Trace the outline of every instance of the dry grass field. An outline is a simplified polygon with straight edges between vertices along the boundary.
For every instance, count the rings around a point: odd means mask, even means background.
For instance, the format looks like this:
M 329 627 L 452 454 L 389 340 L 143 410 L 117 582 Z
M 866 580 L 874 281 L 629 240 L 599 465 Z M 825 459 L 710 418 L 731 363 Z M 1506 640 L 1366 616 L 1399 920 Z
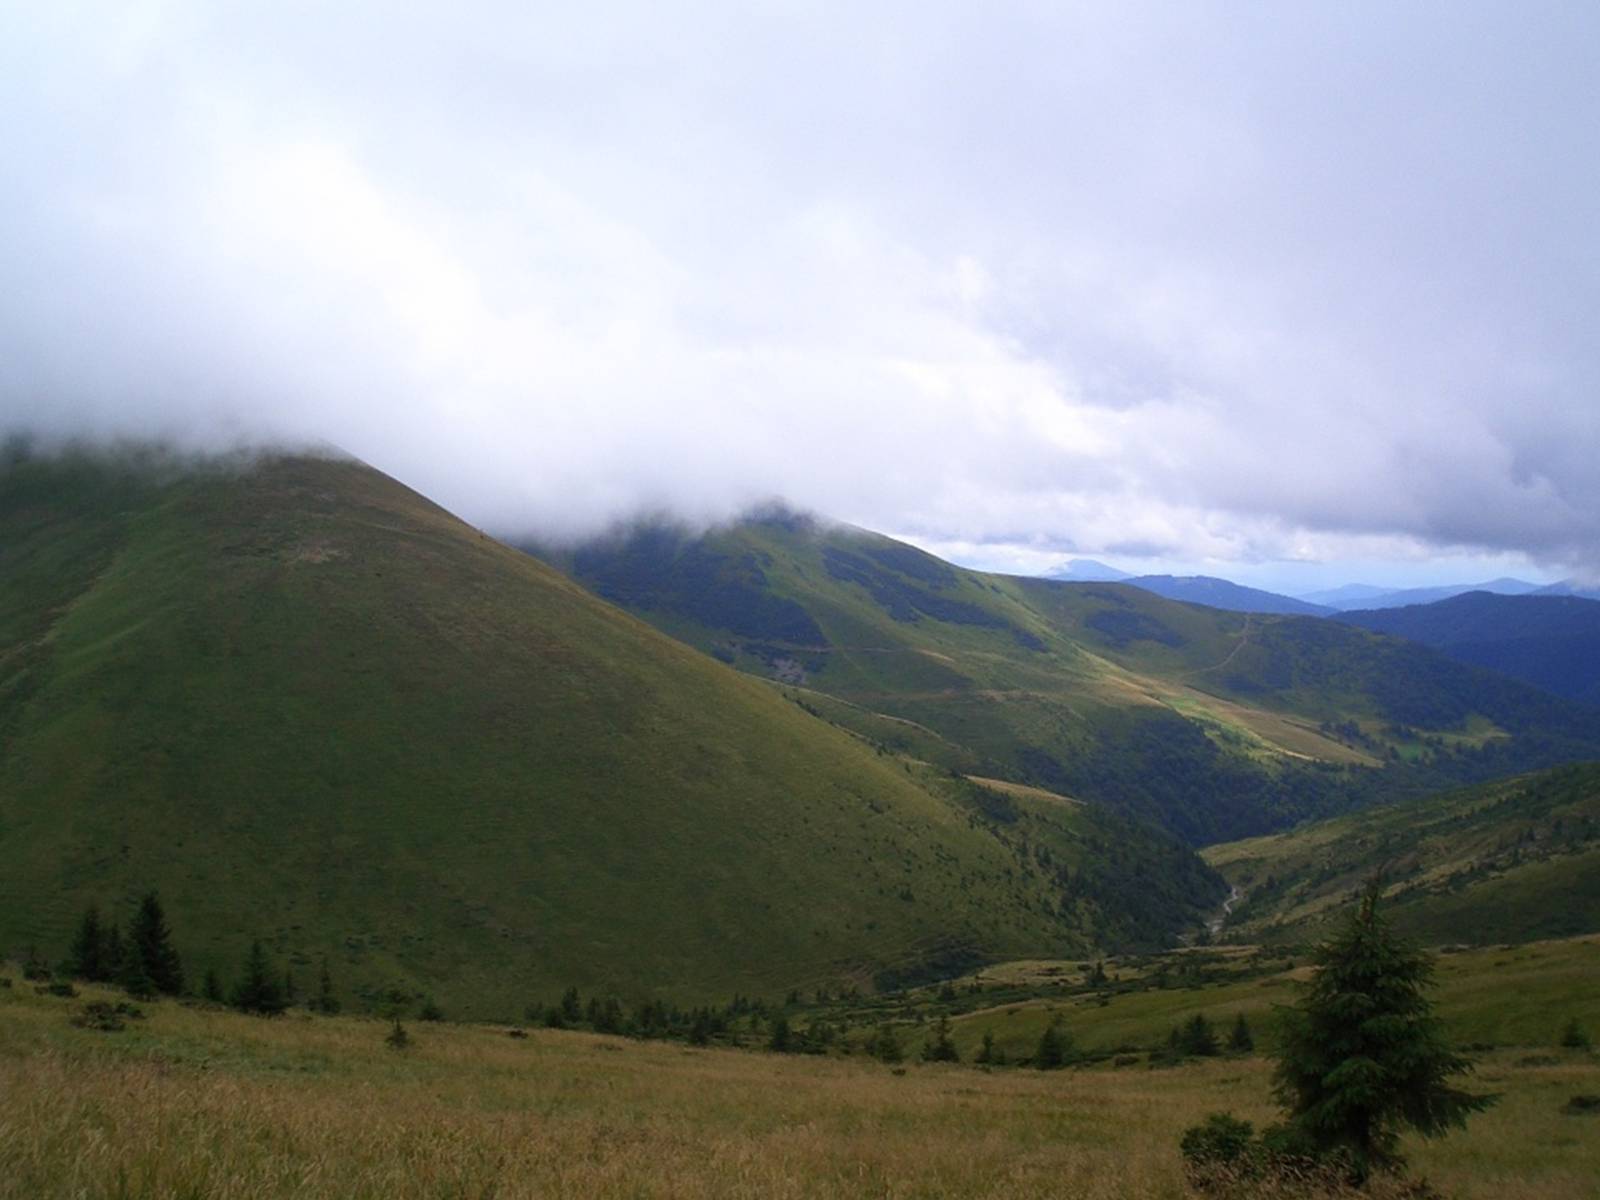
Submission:
M 40 994 L 13 974 L 13 987 L 0 989 L 0 1197 L 195 1197 L 240 1200 L 274 1197 L 1012 1197 L 1157 1198 L 1187 1195 L 1176 1142 L 1184 1127 L 1221 1108 L 1262 1123 L 1272 1118 L 1265 1059 L 1217 1060 L 1171 1069 L 1003 1070 L 784 1056 L 539 1030 L 514 1039 L 504 1027 L 412 1024 L 409 1048 L 389 1049 L 381 1021 L 293 1015 L 271 1021 L 160 1001 L 118 1033 L 76 1028 L 70 1020 L 96 992 L 70 999 Z M 1446 1195 L 1471 1200 L 1594 1197 L 1600 1174 L 1600 1117 L 1563 1114 L 1570 1095 L 1600 1092 L 1600 1062 L 1581 1054 L 1503 1050 L 1487 1055 L 1478 1084 L 1505 1093 L 1501 1103 L 1446 1142 L 1413 1147 L 1414 1167 Z

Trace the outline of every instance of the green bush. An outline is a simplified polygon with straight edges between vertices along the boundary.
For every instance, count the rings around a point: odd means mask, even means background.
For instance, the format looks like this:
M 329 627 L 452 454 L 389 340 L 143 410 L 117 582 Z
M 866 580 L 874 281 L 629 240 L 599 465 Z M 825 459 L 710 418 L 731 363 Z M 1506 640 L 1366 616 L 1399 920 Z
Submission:
M 1181 1137 L 1180 1147 L 1186 1166 L 1191 1172 L 1224 1166 L 1240 1169 L 1251 1163 L 1258 1148 L 1253 1126 L 1250 1122 L 1234 1118 L 1230 1112 L 1210 1113 L 1202 1124 L 1189 1127 Z

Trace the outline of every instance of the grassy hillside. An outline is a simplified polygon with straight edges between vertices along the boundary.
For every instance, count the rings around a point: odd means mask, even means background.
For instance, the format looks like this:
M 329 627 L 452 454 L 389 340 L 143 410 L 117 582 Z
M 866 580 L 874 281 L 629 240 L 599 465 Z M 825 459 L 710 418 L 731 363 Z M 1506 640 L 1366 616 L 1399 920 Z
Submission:
M 582 1195 L 596 1197 L 923 1196 L 965 1200 L 1065 1195 L 1093 1200 L 1179 1200 L 1187 1195 L 1177 1144 L 1182 1129 L 1221 1109 L 1261 1124 L 1274 1120 L 1268 1060 L 1257 1056 L 1197 1060 L 1162 1070 L 1104 1065 L 1053 1072 L 916 1062 L 892 1068 L 862 1057 L 778 1055 L 542 1030 L 511 1039 L 504 1027 L 410 1024 L 411 1046 L 391 1051 L 380 1021 L 296 1015 L 272 1021 L 162 1001 L 115 1033 L 73 1026 L 94 990 L 72 1000 L 37 994 L 19 981 L 0 990 L 0 1094 L 14 1099 L 0 1107 L 0 1197 L 325 1197 Z M 1441 1142 L 1405 1141 L 1413 1169 L 1455 1200 L 1591 1197 L 1600 1162 L 1593 1117 L 1564 1111 L 1572 1096 L 1600 1093 L 1600 1060 L 1549 1046 L 1542 1033 L 1520 1048 L 1484 1051 L 1472 1086 L 1502 1094 L 1499 1103 Z M 1513 971 L 1455 955 L 1439 996 L 1453 1031 L 1481 987 L 1524 998 L 1559 994 L 1568 952 L 1558 947 L 1532 947 Z M 1175 1003 L 1148 1023 L 1153 1031 L 1195 1010 L 1230 1020 L 1237 999 L 1214 987 L 1161 993 Z M 1034 1039 L 1048 1015 L 1042 1005 L 963 1018 L 956 1032 L 968 1052 L 984 1025 L 1030 1025 Z M 1081 1043 L 1100 1040 L 1090 1022 L 1115 1019 L 1123 1001 L 1064 1009 Z
M 1525 685 L 1457 663 L 1424 648 L 1317 619 L 1233 613 L 1176 603 L 1127 585 L 1062 583 L 968 572 L 889 538 L 776 509 L 701 535 L 656 522 L 571 550 L 541 552 L 598 593 L 733 666 L 830 700 L 814 702 L 833 718 L 887 745 L 965 774 L 1013 779 L 1114 807 L 1202 843 L 1278 828 L 1304 817 L 1342 811 L 1371 799 L 1600 754 L 1600 712 L 1578 708 Z
M 485 536 L 389 478 L 356 462 L 303 457 L 195 465 L 144 456 L 11 458 L 0 471 L 0 946 L 61 954 L 78 913 L 90 900 L 119 915 L 143 888 L 159 888 L 193 980 L 208 966 L 232 975 L 253 935 L 307 980 L 325 958 L 346 997 L 430 990 L 454 1013 L 509 1014 L 568 985 L 690 1000 L 844 979 L 905 978 L 944 964 L 1110 939 L 1159 940 L 1213 902 L 1221 882 L 1186 857 L 1166 900 L 1116 908 L 1109 898 L 1181 850 L 1148 834 L 1124 839 L 1096 813 L 1059 810 L 1049 820 L 1050 862 L 972 800 L 973 786 L 878 752 L 756 680 L 730 670 L 597 599 L 550 568 Z M 1117 842 L 1117 859 L 1086 848 Z
M 1600 931 L 1600 766 L 1590 765 L 1557 769 L 1313 824 L 1289 832 L 1207 848 L 1204 856 L 1247 894 L 1229 924 L 1230 937 L 1294 941 L 1319 936 L 1334 911 L 1373 873 L 1390 880 L 1391 914 L 1400 929 L 1434 942 L 1488 943 Z

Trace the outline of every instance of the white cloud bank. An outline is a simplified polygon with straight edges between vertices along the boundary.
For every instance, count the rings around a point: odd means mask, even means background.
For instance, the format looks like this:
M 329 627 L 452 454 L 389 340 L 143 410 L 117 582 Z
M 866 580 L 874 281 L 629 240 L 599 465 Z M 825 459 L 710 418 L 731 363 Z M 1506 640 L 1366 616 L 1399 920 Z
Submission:
M 0 130 L 9 160 L 0 207 L 0 425 L 215 440 L 277 436 L 339 443 L 490 528 L 582 533 L 647 505 L 710 518 L 770 496 L 980 556 L 1081 552 L 1210 564 L 1460 555 L 1592 572 L 1600 562 L 1600 349 L 1593 197 L 1600 193 L 1600 95 L 1587 58 L 1600 35 L 1600 9 L 1487 5 L 962 5 L 537 5 L 470 2 L 445 5 L 53 4 L 0 15 Z

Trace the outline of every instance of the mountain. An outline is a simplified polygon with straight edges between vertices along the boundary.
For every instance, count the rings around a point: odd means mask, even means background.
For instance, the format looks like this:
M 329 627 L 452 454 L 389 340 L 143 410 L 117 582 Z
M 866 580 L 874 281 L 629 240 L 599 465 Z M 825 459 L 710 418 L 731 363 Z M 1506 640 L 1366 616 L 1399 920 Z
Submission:
M 1488 668 L 1575 700 L 1600 706 L 1600 602 L 1571 595 L 1545 594 L 1510 596 L 1473 592 L 1425 605 L 1338 614 L 1336 620 L 1429 645 L 1460 661 Z
M 1114 582 L 1129 579 L 1131 574 L 1095 560 L 1076 558 L 1067 561 L 1044 573 L 1043 578 L 1072 582 Z
M 1428 604 L 1471 592 L 1486 592 L 1501 595 L 1525 595 L 1543 590 L 1540 585 L 1509 577 L 1504 577 L 1480 583 L 1443 585 L 1402 589 L 1373 588 L 1368 585 L 1347 585 L 1343 588 L 1307 595 L 1303 599 L 1320 603 L 1339 610 L 1391 608 Z
M 1179 577 L 1168 575 L 1148 575 L 1124 578 L 1123 582 L 1172 600 L 1238 612 L 1265 613 L 1322 616 L 1333 612 L 1331 608 L 1262 590 L 1239 585 L 1221 578 L 1202 576 Z
M 1600 601 L 1600 588 L 1588 587 L 1573 579 L 1569 579 L 1537 589 L 1537 594 L 1544 595 L 1551 595 L 1574 596 L 1585 599 Z
M 1321 937 L 1366 879 L 1380 872 L 1389 883 L 1389 914 L 1403 932 L 1435 942 L 1516 942 L 1600 931 L 1600 765 L 1587 764 L 1501 781 L 1301 827 L 1290 832 L 1207 848 L 1206 858 L 1246 893 L 1228 925 L 1238 939 L 1300 942 Z
M 1359 607 L 1364 603 L 1386 594 L 1394 589 L 1365 584 L 1346 584 L 1338 587 L 1301 594 L 1297 598 L 1310 604 L 1335 609 Z
M 1010 780 L 1087 800 L 1166 827 L 1195 845 L 1247 836 L 1375 801 L 1586 757 L 1600 757 L 1600 714 L 1418 646 L 1321 619 L 1227 612 L 1174 602 L 1122 583 L 1077 584 L 968 571 L 881 535 L 778 509 L 708 531 L 642 521 L 575 548 L 532 547 L 602 596 L 740 670 L 782 683 L 818 711 L 885 747 L 958 774 Z
M 161 455 L 31 457 L 13 450 L 0 468 L 0 948 L 61 953 L 83 905 L 121 914 L 144 888 L 158 888 L 192 979 L 211 966 L 231 977 L 255 936 L 305 984 L 325 961 L 347 995 L 432 992 L 452 1013 L 509 1016 L 567 986 L 695 1001 L 844 981 L 914 978 L 997 956 L 1085 951 L 1096 944 L 1159 944 L 1214 902 L 1222 883 L 1172 838 L 1054 795 L 1007 793 L 882 753 L 760 680 L 735 672 L 598 599 L 551 568 L 483 534 L 383 474 L 354 461 L 291 455 L 193 465 Z

